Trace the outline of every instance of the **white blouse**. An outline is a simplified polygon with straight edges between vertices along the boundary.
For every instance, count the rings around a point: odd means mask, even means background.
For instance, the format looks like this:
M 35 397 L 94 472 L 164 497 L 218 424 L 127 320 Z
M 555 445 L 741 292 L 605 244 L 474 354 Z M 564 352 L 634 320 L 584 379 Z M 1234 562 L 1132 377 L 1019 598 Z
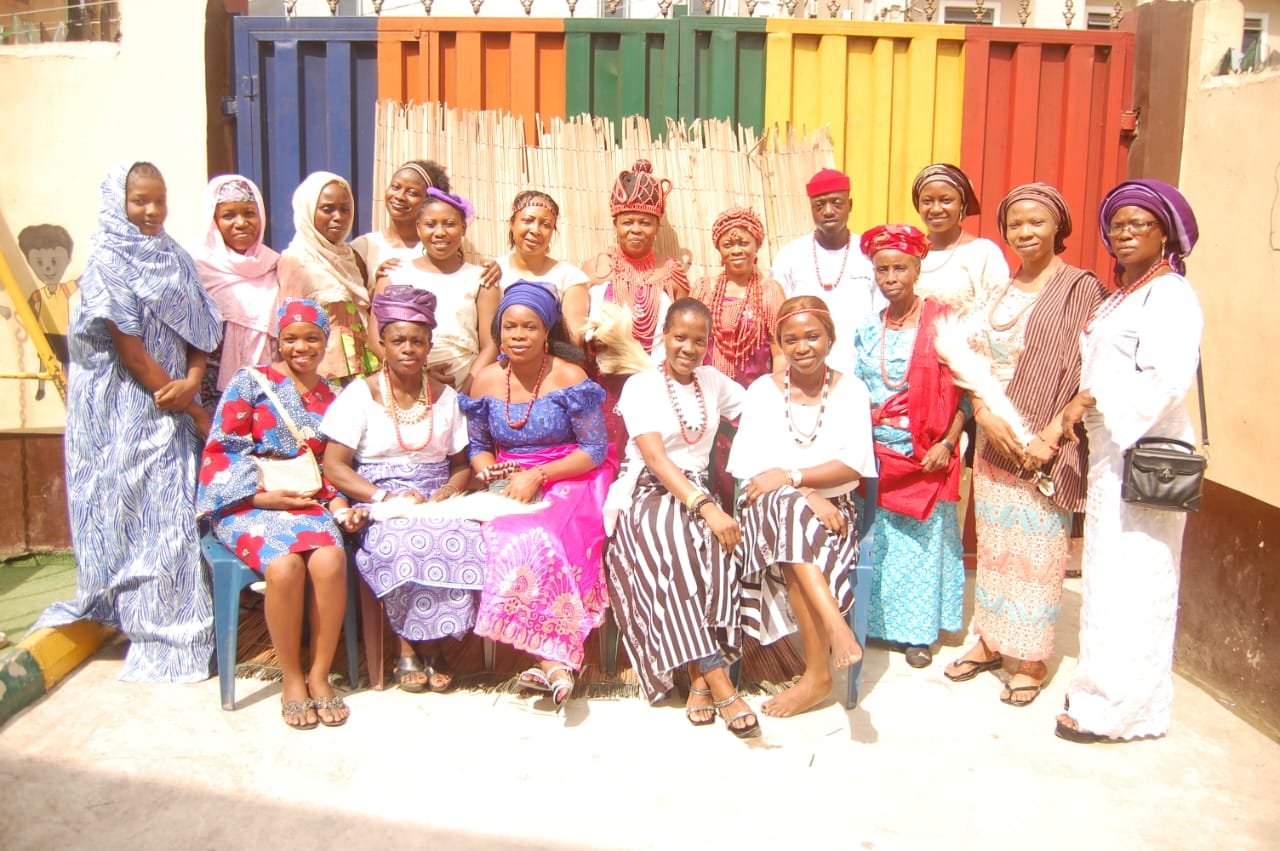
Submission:
M 727 470 L 737 479 L 746 480 L 768 469 L 779 468 L 786 470 L 808 468 L 834 460 L 842 462 L 864 478 L 876 476 L 870 417 L 870 397 L 866 387 L 855 375 L 843 373 L 831 389 L 814 442 L 804 447 L 798 446 L 788 427 L 788 410 L 794 411 L 794 423 L 805 433 L 810 433 L 817 418 L 817 405 L 805 406 L 788 402 L 770 374 L 761 376 L 748 389 L 739 427 L 728 459 Z M 818 490 L 825 497 L 838 496 L 855 489 L 857 482 Z
M 1002 250 L 992 240 L 978 238 L 953 248 L 930 250 L 921 263 L 921 272 L 915 290 L 917 295 L 933 299 L 967 312 L 993 288 L 1003 286 L 1010 279 L 1010 271 Z
M 459 407 L 457 393 L 446 385 L 440 396 L 432 405 L 431 417 L 417 423 L 400 425 L 400 438 L 406 445 L 417 446 L 426 439 L 431 428 L 431 441 L 423 448 L 410 453 L 399 445 L 393 423 L 385 407 L 374 400 L 366 380 L 360 379 L 349 384 L 330 405 L 321 423 L 320 430 L 327 438 L 355 450 L 357 463 L 393 462 L 402 463 L 437 463 L 465 449 L 468 443 L 467 422 Z
M 552 284 L 561 299 L 569 288 L 588 283 L 589 277 L 578 267 L 565 261 L 559 261 L 544 275 L 536 275 L 513 267 L 511 253 L 495 259 L 501 273 L 499 284 L 502 293 L 514 282 L 521 279 Z
M 465 263 L 451 275 L 424 271 L 411 264 L 406 264 L 392 271 L 387 278 L 389 284 L 407 285 L 434 294 L 437 299 L 435 314 L 437 326 L 432 332 L 431 347 L 427 359 L 428 367 L 447 362 L 455 384 L 461 384 L 471 369 L 480 351 L 480 335 L 477 299 L 482 286 L 483 269 L 470 263 Z
M 351 247 L 365 262 L 368 287 L 371 291 L 375 283 L 378 267 L 390 258 L 400 258 L 402 266 L 406 266 L 422 255 L 422 248 L 420 244 L 412 246 L 393 247 L 381 231 L 374 231 L 358 237 L 351 242 Z

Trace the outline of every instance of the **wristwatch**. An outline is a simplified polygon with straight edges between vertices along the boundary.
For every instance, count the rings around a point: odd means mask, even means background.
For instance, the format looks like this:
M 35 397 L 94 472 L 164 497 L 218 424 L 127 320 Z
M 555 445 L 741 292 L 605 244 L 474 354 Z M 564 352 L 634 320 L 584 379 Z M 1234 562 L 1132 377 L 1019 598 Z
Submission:
M 799 488 L 801 485 L 803 476 L 801 470 L 797 469 L 791 469 L 787 474 L 789 484 L 794 488 Z

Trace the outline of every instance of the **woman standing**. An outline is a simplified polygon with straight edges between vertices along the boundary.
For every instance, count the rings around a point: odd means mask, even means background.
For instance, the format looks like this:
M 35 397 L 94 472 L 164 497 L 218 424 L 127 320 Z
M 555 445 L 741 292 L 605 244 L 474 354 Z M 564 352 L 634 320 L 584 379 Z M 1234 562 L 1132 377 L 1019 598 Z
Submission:
M 685 715 L 695 727 L 711 724 L 718 709 L 732 732 L 740 737 L 758 734 L 758 722 L 735 690 L 725 668 L 738 658 L 740 585 L 732 554 L 741 540 L 741 530 L 730 514 L 706 492 L 708 463 L 718 421 L 737 417 L 746 391 L 711 366 L 701 365 L 709 341 L 710 313 L 702 302 L 682 297 L 667 312 L 661 338 L 667 354 L 660 368 L 628 378 L 618 405 L 630 433 L 626 462 L 609 494 L 605 518 L 616 517 L 617 525 L 607 556 L 611 597 L 628 654 L 649 702 L 660 702 L 673 687 L 672 672 L 683 665 L 688 671 L 691 689 Z
M 292 202 L 296 235 L 281 256 L 278 268 L 281 301 L 312 299 L 324 308 L 332 324 L 325 355 L 319 371 L 322 376 L 343 383 L 353 377 L 373 371 L 377 366 L 377 356 L 368 346 L 368 317 L 369 297 L 362 263 L 346 240 L 353 223 L 354 202 L 347 180 L 328 172 L 315 172 L 295 190 Z
M 927 229 L 930 244 L 927 263 L 922 260 L 917 293 L 966 313 L 991 290 L 1001 287 L 1009 278 L 1009 269 L 1003 252 L 993 241 L 963 231 L 961 224 L 966 217 L 980 213 L 979 203 L 969 178 L 956 166 L 945 163 L 936 163 L 926 167 L 917 175 L 912 188 L 912 201 Z
M 576 351 L 566 340 L 557 297 L 546 285 L 518 280 L 506 288 L 496 322 L 504 359 L 483 369 L 474 382 L 471 395 L 458 400 L 468 418 L 471 467 L 477 476 L 507 497 L 526 503 L 544 500 L 548 506 L 532 513 L 499 517 L 484 526 L 489 561 L 474 632 L 539 657 L 539 664 L 521 675 L 522 687 L 550 692 L 557 710 L 574 690 L 574 672 L 581 668 L 585 638 L 603 619 L 606 595 L 601 567 L 604 538 L 602 509 L 614 469 L 606 463 L 607 440 L 601 406 L 603 392 L 568 356 Z
M 220 394 L 240 368 L 268 363 L 273 355 L 275 312 L 279 289 L 276 272 L 279 254 L 264 244 L 265 210 L 261 192 L 253 181 L 238 175 L 224 175 L 211 180 L 205 192 L 205 207 L 209 225 L 204 243 L 193 255 L 205 291 L 211 296 L 224 320 L 222 345 L 210 358 L 209 371 L 215 373 L 215 380 L 204 383 Z M 210 406 L 216 404 L 217 395 L 207 394 L 204 400 Z
M 872 259 L 878 286 L 889 304 L 883 313 L 860 329 L 855 343 L 858 375 L 868 387 L 872 404 L 871 415 L 880 482 L 874 553 L 869 556 L 877 567 L 872 579 L 868 636 L 905 645 L 906 662 L 917 669 L 929 666 L 940 630 L 953 631 L 962 627 L 964 573 L 957 510 L 961 461 L 956 448 L 967 415 L 960 409 L 961 393 L 935 351 L 936 321 L 947 308 L 917 294 L 914 289 L 928 245 L 922 233 L 909 225 L 882 225 L 862 234 L 862 251 Z
M 78 567 L 76 600 L 51 605 L 34 628 L 61 626 L 83 618 L 118 628 L 131 639 L 121 677 L 122 681 L 191 682 L 207 679 L 214 645 L 211 595 L 200 560 L 192 512 L 199 446 L 210 422 L 196 395 L 206 369 L 206 354 L 219 344 L 221 320 L 213 303 L 202 287 L 193 261 L 162 229 L 168 212 L 165 180 L 153 164 L 141 162 L 112 169 L 102 183 L 98 233 L 80 284 L 81 298 L 72 311 L 65 447 L 67 487 L 73 546 Z
M 584 326 L 589 310 L 588 276 L 579 268 L 565 261 L 558 261 L 550 255 L 551 241 L 556 231 L 560 212 L 558 204 L 546 192 L 527 190 L 518 194 L 513 201 L 508 236 L 511 253 L 495 259 L 500 272 L 499 287 L 503 292 L 517 280 L 544 282 L 552 288 L 561 304 L 565 326 L 570 341 L 575 345 L 581 345 Z
M 427 199 L 419 208 L 418 233 L 423 249 L 422 254 L 408 264 L 397 265 L 383 276 L 375 292 L 387 286 L 409 286 L 435 295 L 433 326 L 427 364 L 434 378 L 464 393 L 468 391 L 476 375 L 496 359 L 498 349 L 491 330 L 500 296 L 498 288 L 484 286 L 482 268 L 464 261 L 461 249 L 468 223 L 476 214 L 467 200 L 433 188 L 427 191 Z
M 197 504 L 198 517 L 207 518 L 217 539 L 266 579 L 265 613 L 268 629 L 283 672 L 282 712 L 286 725 L 298 729 L 343 725 L 350 712 L 334 692 L 328 678 L 345 614 L 347 557 L 339 527 L 351 532 L 363 525 L 364 513 L 354 513 L 323 476 L 316 491 L 264 490 L 260 483 L 259 462 L 323 455 L 326 441 L 318 434 L 318 425 L 335 396 L 335 388 L 317 373 L 330 329 L 328 317 L 316 302 L 301 300 L 282 304 L 278 320 L 279 360 L 264 368 L 245 367 L 237 372 L 222 397 L 202 459 Z M 310 610 L 310 663 L 304 674 L 301 646 L 304 610 Z
M 424 247 L 417 228 L 421 209 L 428 197 L 428 190 L 433 188 L 446 193 L 450 191 L 450 184 L 445 170 L 436 162 L 424 160 L 409 160 L 394 172 L 384 194 L 387 222 L 383 228 L 362 235 L 352 240 L 351 247 L 362 260 L 366 271 L 366 286 L 372 294 L 378 278 L 395 268 L 412 262 L 421 255 Z
M 798 629 L 803 642 L 806 669 L 797 684 L 763 704 L 765 715 L 781 717 L 802 713 L 828 697 L 832 682 L 830 664 L 844 668 L 857 662 L 863 654 L 843 615 L 854 602 L 850 577 L 858 559 L 857 517 L 852 493 L 864 476 L 875 476 L 866 387 L 854 376 L 841 374 L 825 364 L 836 332 L 824 301 L 811 295 L 787 299 L 780 307 L 776 338 L 787 368 L 755 380 L 748 391 L 728 470 L 744 482 L 742 515 L 744 566 L 743 624 L 748 633 L 767 645 Z
M 1172 657 L 1177 608 L 1180 554 L 1185 515 L 1126 502 L 1120 497 L 1124 452 L 1142 437 L 1168 437 L 1190 442 L 1195 438 L 1183 401 L 1195 377 L 1203 318 L 1196 294 L 1185 277 L 1184 260 L 1199 237 L 1195 215 L 1177 188 L 1157 180 L 1128 180 L 1117 186 L 1103 200 L 1099 216 L 1104 243 L 1117 262 L 1121 282 L 1085 326 L 1081 339 L 1082 368 L 1081 389 L 1062 416 L 1063 437 L 1077 442 L 1077 425 L 1082 423 L 1088 436 L 1089 462 L 1084 555 L 1079 666 L 1067 690 L 1068 712 L 1057 717 L 1057 735 L 1075 742 L 1165 735 L 1168 729 L 1173 692 Z
M 986 400 L 974 398 L 975 417 L 980 427 L 974 464 L 975 512 L 978 542 L 974 627 L 979 641 L 943 672 L 953 681 L 968 681 L 982 671 L 1000 668 L 1006 655 L 1020 662 L 1000 699 L 1008 705 L 1027 706 L 1037 697 L 1047 677 L 1066 566 L 1072 512 L 1084 511 L 1084 446 L 1071 442 L 1061 449 L 1061 413 L 1078 389 L 1080 373 L 1079 334 L 1103 297 L 1102 285 L 1092 273 L 1066 264 L 1059 258 L 1073 225 L 1064 197 L 1053 187 L 1035 182 L 1015 188 L 1000 202 L 996 222 L 1021 261 L 1016 275 L 978 304 L 972 316 L 978 330 L 969 343 L 990 362 L 994 376 L 1035 438 L 1024 447 L 1014 426 L 997 416 Z
M 320 428 L 331 441 L 324 457 L 329 477 L 342 492 L 359 503 L 378 503 L 391 498 L 437 502 L 465 491 L 470 477 L 466 459 L 467 424 L 460 411 L 454 389 L 429 376 L 425 368 L 434 338 L 436 298 L 431 292 L 390 284 L 375 296 L 372 307 L 387 358 L 378 374 L 350 384 L 330 408 Z M 394 672 L 401 690 L 446 690 L 453 680 L 437 642 L 446 637 L 460 638 L 474 626 L 477 600 L 485 572 L 485 548 L 478 523 L 446 519 L 395 517 L 373 523 L 365 533 L 355 559 L 364 580 L 381 600 L 401 646 Z

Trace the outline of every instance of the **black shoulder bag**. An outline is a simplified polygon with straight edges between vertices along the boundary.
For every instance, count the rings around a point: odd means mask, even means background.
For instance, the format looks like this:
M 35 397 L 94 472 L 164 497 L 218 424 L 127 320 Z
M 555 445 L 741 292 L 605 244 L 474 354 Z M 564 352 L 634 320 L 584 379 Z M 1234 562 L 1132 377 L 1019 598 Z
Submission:
M 1143 437 L 1124 453 L 1122 500 L 1152 509 L 1168 511 L 1193 512 L 1201 508 L 1203 479 L 1208 460 L 1209 444 L 1202 369 L 1198 363 L 1197 378 L 1203 454 L 1197 453 L 1194 446 L 1178 439 L 1159 437 Z

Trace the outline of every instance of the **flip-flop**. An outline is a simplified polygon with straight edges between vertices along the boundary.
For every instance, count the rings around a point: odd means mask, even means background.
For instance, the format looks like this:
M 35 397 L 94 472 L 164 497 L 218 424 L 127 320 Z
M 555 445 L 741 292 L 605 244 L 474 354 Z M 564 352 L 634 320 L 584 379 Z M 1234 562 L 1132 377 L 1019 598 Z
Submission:
M 1087 744 L 1094 743 L 1118 743 L 1122 740 L 1082 730 L 1066 724 L 1060 720 L 1056 720 L 1055 736 L 1071 742 Z
M 282 718 L 301 715 L 305 723 L 298 725 L 290 724 L 285 720 L 285 725 L 291 729 L 298 730 L 311 730 L 316 728 L 320 722 L 314 721 L 306 724 L 305 720 L 308 710 L 313 708 L 314 702 L 310 699 L 304 700 L 294 700 L 282 702 L 281 709 Z
M 1007 705 L 1018 707 L 1023 707 L 1031 705 L 1044 687 L 1044 682 L 1037 684 L 1017 687 L 1005 685 L 1005 693 L 1000 698 L 1001 702 Z M 1029 692 L 1033 693 L 1030 699 L 1020 701 L 1014 699 L 1016 694 Z
M 346 708 L 343 698 L 339 696 L 325 698 L 313 698 L 312 702 L 316 710 L 319 721 L 327 727 L 339 727 L 345 724 L 350 717 L 350 712 L 339 720 L 335 721 L 327 721 L 318 714 L 322 710 L 333 712 Z
M 546 675 L 539 666 L 534 666 L 518 675 L 517 684 L 520 689 L 541 692 L 552 692 L 552 687 Z
M 958 666 L 963 665 L 971 666 L 959 674 L 954 675 L 944 668 L 943 674 L 950 680 L 954 682 L 965 682 L 973 679 L 981 672 L 997 670 L 1003 666 L 1003 657 L 998 654 L 992 658 L 982 663 L 971 659 L 961 659 L 951 664 Z

